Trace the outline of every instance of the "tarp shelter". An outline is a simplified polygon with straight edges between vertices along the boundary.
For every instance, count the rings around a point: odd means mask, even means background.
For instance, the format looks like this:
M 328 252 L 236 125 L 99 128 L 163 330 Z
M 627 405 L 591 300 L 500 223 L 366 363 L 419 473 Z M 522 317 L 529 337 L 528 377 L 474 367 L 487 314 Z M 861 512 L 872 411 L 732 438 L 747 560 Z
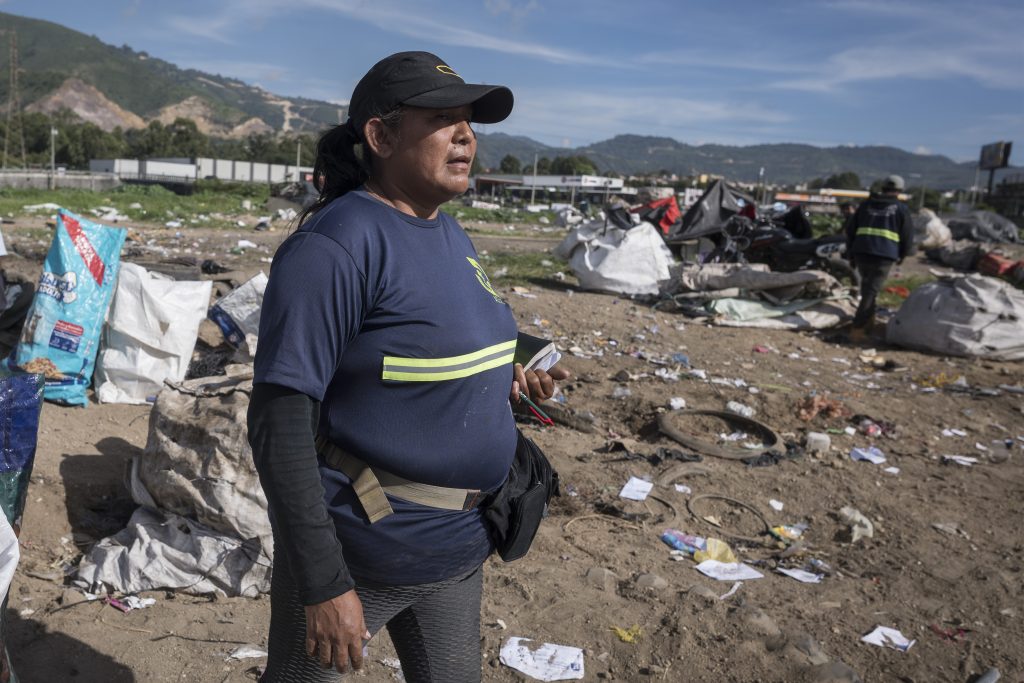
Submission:
M 913 291 L 888 323 L 886 342 L 899 346 L 947 355 L 981 357 L 996 360 L 1024 360 L 1024 292 L 1001 280 L 979 274 L 972 275 L 953 277 L 926 284 Z
M 663 235 L 669 235 L 680 223 L 682 215 L 676 197 L 672 196 L 653 200 L 632 209 L 631 213 L 637 213 L 642 220 L 658 227 Z
M 756 207 L 752 197 L 733 188 L 722 180 L 718 180 L 711 184 L 698 201 L 688 209 L 678 226 L 666 236 L 666 240 L 670 245 L 684 241 L 717 234 L 730 217 L 740 213 L 747 207 Z
M 1012 221 L 991 211 L 979 210 L 972 212 L 944 217 L 954 240 L 969 240 L 981 242 L 1016 243 L 1021 241 L 1018 228 Z

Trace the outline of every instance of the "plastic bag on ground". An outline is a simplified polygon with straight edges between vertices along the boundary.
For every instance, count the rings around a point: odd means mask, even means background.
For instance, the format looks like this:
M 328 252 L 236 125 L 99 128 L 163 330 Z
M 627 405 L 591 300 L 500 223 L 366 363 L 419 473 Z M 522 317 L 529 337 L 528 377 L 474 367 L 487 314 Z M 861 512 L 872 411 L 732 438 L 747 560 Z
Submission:
M 216 302 L 209 311 L 209 318 L 219 326 L 227 342 L 236 348 L 246 346 L 250 355 L 255 355 L 258 336 L 260 315 L 263 297 L 268 281 L 267 275 L 261 272 Z
M 127 263 L 122 266 L 103 339 L 103 346 L 98 358 L 96 375 L 97 397 L 100 402 L 142 404 L 153 398 L 161 389 L 165 380 L 180 381 L 184 379 L 197 340 L 199 325 L 206 315 L 212 285 L 210 281 L 177 281 L 153 274 L 138 265 Z
M 126 234 L 126 229 L 103 226 L 60 209 L 53 240 L 44 264 L 33 303 L 23 327 L 21 339 L 7 360 L 9 368 L 31 373 L 42 373 L 46 380 L 44 394 L 45 399 L 72 405 L 86 405 L 86 389 L 91 381 L 101 331 L 113 291 L 120 262 L 120 253 Z
M 924 208 L 914 217 L 914 228 L 922 249 L 937 249 L 952 243 L 952 233 L 949 228 L 932 210 Z

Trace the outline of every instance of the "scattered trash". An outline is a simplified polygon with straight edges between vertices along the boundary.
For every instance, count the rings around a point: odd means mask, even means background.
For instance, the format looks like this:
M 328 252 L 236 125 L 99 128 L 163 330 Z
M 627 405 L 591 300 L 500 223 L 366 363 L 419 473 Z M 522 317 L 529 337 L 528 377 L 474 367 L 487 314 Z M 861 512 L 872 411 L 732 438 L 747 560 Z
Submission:
M 650 492 L 653 488 L 653 483 L 634 477 L 630 478 L 619 493 L 619 497 L 631 500 L 641 501 L 645 500 Z
M 632 395 L 632 391 L 628 387 L 618 386 L 613 389 L 612 398 L 618 399 L 627 398 Z
M 758 579 L 763 578 L 763 574 L 751 567 L 745 564 L 737 562 L 731 563 L 724 563 L 713 559 L 709 559 L 702 562 L 696 566 L 697 570 L 711 578 L 722 581 L 741 581 Z
M 962 466 L 969 467 L 979 462 L 978 458 L 959 455 L 943 455 L 942 458 L 944 463 L 954 463 Z
M 815 584 L 821 582 L 823 575 L 805 571 L 804 570 L 778 567 L 777 571 L 794 579 L 803 583 L 810 583 Z
M 142 598 L 132 595 L 124 597 L 123 601 L 130 610 L 147 608 L 156 604 L 156 599 L 152 598 Z
M 237 248 L 244 249 L 254 249 L 258 247 L 257 244 L 249 240 L 242 239 L 237 242 Z
M 780 540 L 791 543 L 800 539 L 808 527 L 807 524 L 802 523 L 794 525 L 781 525 L 773 527 L 769 530 L 771 534 Z
M 672 548 L 692 555 L 699 551 L 706 549 L 708 540 L 703 537 L 687 534 L 681 532 L 673 529 L 666 529 L 661 536 L 661 540 Z
M 500 661 L 507 666 L 541 681 L 575 680 L 584 678 L 583 650 L 579 648 L 548 643 L 538 643 L 531 639 L 519 637 L 510 637 L 500 649 Z
M 774 499 L 770 499 L 769 504 L 774 510 L 778 511 L 782 511 L 784 508 L 784 504 L 780 501 Z
M 616 635 L 620 641 L 631 644 L 637 642 L 642 634 L 640 627 L 635 624 L 627 630 L 616 626 L 612 626 L 611 629 Z
M 861 433 L 870 437 L 875 438 L 882 435 L 882 427 L 870 419 L 864 419 L 859 422 L 858 428 Z
M 916 640 L 909 640 L 899 631 L 892 628 L 881 626 L 877 626 L 872 632 L 862 637 L 860 641 L 883 647 L 889 647 L 904 652 L 908 651 L 916 642 Z
M 899 474 L 900 470 L 898 467 L 890 466 L 891 467 L 884 468 L 884 470 L 883 471 L 890 474 L 895 474 L 893 475 Z
M 267 276 L 261 272 L 216 302 L 209 310 L 208 316 L 221 330 L 226 341 L 236 348 L 246 345 L 251 356 L 255 354 L 258 335 L 260 315 L 264 292 L 268 282 Z
M 692 489 L 688 486 L 680 484 L 676 484 L 674 485 L 676 492 L 688 495 L 692 493 Z
M 805 447 L 808 452 L 813 453 L 825 453 L 829 451 L 831 447 L 831 439 L 827 434 L 816 432 L 807 432 L 805 439 Z
M 230 652 L 227 658 L 229 660 L 239 660 L 264 657 L 268 656 L 268 652 L 265 650 L 255 645 L 240 645 Z
M 840 509 L 839 514 L 841 520 L 850 525 L 851 539 L 851 543 L 855 543 L 864 538 L 872 538 L 874 529 L 872 522 L 858 510 L 850 506 L 846 506 Z
M 686 400 L 681 397 L 673 397 L 669 399 L 669 406 L 671 410 L 680 410 L 686 408 Z
M 997 668 L 991 668 L 974 681 L 974 683 L 995 683 L 1000 680 L 1001 674 Z
M 841 401 L 829 398 L 820 394 L 815 394 L 804 399 L 798 404 L 798 417 L 804 421 L 811 421 L 820 414 L 827 419 L 846 417 L 850 416 L 850 411 Z
M 754 409 L 750 407 L 735 401 L 729 401 L 726 406 L 726 408 L 729 412 L 748 418 L 753 418 L 756 412 Z
M 719 596 L 719 600 L 724 600 L 737 592 L 741 588 L 743 584 L 741 581 L 736 581 L 733 585 L 729 590 L 729 591 Z
M 873 446 L 865 448 L 854 448 L 850 454 L 851 459 L 855 461 L 866 461 L 874 464 L 878 464 L 886 462 L 886 458 L 882 451 Z
M 728 544 L 718 539 L 711 538 L 706 539 L 705 548 L 699 550 L 695 552 L 693 558 L 696 562 L 700 563 L 708 560 L 712 560 L 727 564 L 737 563 L 738 559 Z

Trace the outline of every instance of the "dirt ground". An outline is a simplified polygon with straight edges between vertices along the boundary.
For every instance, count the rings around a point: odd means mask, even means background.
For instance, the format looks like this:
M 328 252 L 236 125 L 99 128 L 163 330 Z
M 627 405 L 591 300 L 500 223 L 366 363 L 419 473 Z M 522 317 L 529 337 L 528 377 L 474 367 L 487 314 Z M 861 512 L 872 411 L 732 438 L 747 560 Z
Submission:
M 524 681 L 525 677 L 498 662 L 500 645 L 511 635 L 584 648 L 586 681 L 854 681 L 968 681 L 995 666 L 1007 681 L 1024 681 L 1024 532 L 1020 523 L 1024 512 L 1024 395 L 924 388 L 962 377 L 972 389 L 1024 384 L 1022 364 L 944 358 L 874 346 L 903 370 L 879 371 L 858 359 L 865 349 L 831 344 L 814 334 L 714 327 L 614 295 L 582 292 L 556 279 L 542 279 L 517 293 L 504 288 L 523 330 L 557 340 L 574 375 L 553 410 L 576 426 L 524 424 L 559 470 L 564 488 L 528 557 L 515 563 L 487 562 L 481 632 L 485 681 Z M 270 601 L 151 592 L 155 606 L 125 614 L 84 598 L 67 585 L 59 567 L 76 559 L 88 544 L 120 529 L 134 507 L 123 484 L 125 465 L 146 446 L 149 408 L 92 403 L 84 409 L 45 404 L 22 538 L 22 559 L 7 606 L 11 656 L 22 683 L 65 681 L 254 681 L 264 659 L 228 660 L 226 655 L 239 644 L 265 645 Z M 684 398 L 689 408 L 722 410 L 730 400 L 744 403 L 787 441 L 801 443 L 806 432 L 832 430 L 830 452 L 798 454 L 761 467 L 709 456 L 687 465 L 662 448 L 692 452 L 658 432 L 657 422 L 673 398 Z M 126 248 L 127 260 L 193 255 L 249 272 L 263 268 L 284 232 L 142 229 Z M 720 599 L 734 585 L 700 575 L 691 559 L 676 559 L 658 537 L 667 528 L 727 540 L 740 558 L 764 574 Z M 5 269 L 32 273 L 49 244 L 37 218 L 3 225 L 11 255 L 0 262 Z M 850 413 L 893 423 L 889 436 L 848 435 L 851 417 L 800 419 L 797 405 L 813 392 L 840 401 Z M 472 235 L 480 251 L 542 251 L 554 246 L 551 238 L 526 230 L 503 237 Z M 395 681 L 394 651 L 383 634 L 372 641 L 364 681 Z M 779 560 L 779 544 L 762 533 L 765 525 L 805 523 L 804 551 Z M 878 625 L 896 628 L 917 643 L 907 652 L 864 644 L 859 639 Z M 846 505 L 857 509 L 874 523 L 874 536 L 852 544 L 838 511 Z M 810 557 L 824 561 L 832 571 L 818 584 L 801 583 L 777 572 L 776 567 L 806 568 Z M 631 502 L 617 495 L 630 476 L 656 482 L 646 502 Z M 995 463 L 977 446 L 1008 438 L 1019 440 L 1010 460 Z M 874 444 L 888 459 L 882 466 L 850 460 L 850 449 Z M 979 457 L 972 467 L 944 463 L 944 454 Z M 612 629 L 637 626 L 640 635 L 625 643 Z M 241 238 L 260 245 L 233 255 Z M 692 430 L 715 439 L 713 424 Z M 700 495 L 726 496 L 750 508 Z M 963 430 L 967 436 L 943 436 L 943 429 Z M 686 428 L 685 418 L 674 412 L 671 422 Z

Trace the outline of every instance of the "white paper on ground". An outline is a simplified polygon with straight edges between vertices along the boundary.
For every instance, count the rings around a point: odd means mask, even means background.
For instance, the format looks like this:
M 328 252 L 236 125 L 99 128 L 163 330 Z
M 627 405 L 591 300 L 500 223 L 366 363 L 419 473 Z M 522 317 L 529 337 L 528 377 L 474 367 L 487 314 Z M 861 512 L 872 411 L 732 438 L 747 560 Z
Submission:
M 781 567 L 776 570 L 782 574 L 786 575 L 798 581 L 805 583 L 819 583 L 823 577 L 822 575 L 798 569 L 781 568 Z
M 784 503 L 774 499 L 769 500 L 769 504 L 774 510 L 778 511 L 782 511 L 784 508 Z
M 899 631 L 892 628 L 881 626 L 877 626 L 872 632 L 862 637 L 861 641 L 871 644 L 884 647 L 890 647 L 905 652 L 917 641 L 915 640 L 909 640 Z
M 886 461 L 886 456 L 877 448 L 872 446 L 865 448 L 854 448 L 851 452 L 850 457 L 855 461 L 866 461 L 876 465 Z
M 156 604 L 156 599 L 152 598 L 140 598 L 137 596 L 127 596 L 122 600 L 131 610 L 146 608 Z
M 675 484 L 675 490 L 680 493 L 688 495 L 692 493 L 692 489 L 688 486 L 680 484 Z
M 500 662 L 533 678 L 543 681 L 575 680 L 584 678 L 583 650 L 579 648 L 539 642 L 528 638 L 510 637 L 500 649 Z
M 978 458 L 959 455 L 943 455 L 943 460 L 954 462 L 957 464 L 968 467 L 978 463 Z
M 635 477 L 631 477 L 624 486 L 620 492 L 620 497 L 632 500 L 641 501 L 645 500 L 653 487 L 653 483 Z
M 891 466 L 891 467 L 884 468 L 883 472 L 884 471 L 891 474 L 899 474 L 900 470 L 898 467 Z
M 708 559 L 695 566 L 697 570 L 706 575 L 717 580 L 726 581 L 743 581 L 763 578 L 763 574 L 749 566 L 742 563 L 725 563 L 715 560 Z

